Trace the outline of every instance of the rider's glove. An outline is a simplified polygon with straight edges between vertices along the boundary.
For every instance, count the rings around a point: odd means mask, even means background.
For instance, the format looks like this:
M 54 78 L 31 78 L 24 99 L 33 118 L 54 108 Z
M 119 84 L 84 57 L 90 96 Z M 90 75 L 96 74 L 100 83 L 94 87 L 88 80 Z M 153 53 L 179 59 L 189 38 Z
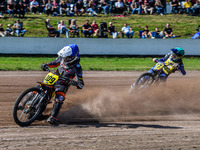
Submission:
M 84 87 L 84 83 L 82 79 L 79 79 L 78 82 L 77 89 L 82 89 Z
M 157 58 L 153 58 L 153 62 L 157 63 L 158 61 L 158 59 Z
M 48 69 L 48 65 L 47 64 L 43 64 L 42 63 L 41 68 L 43 71 L 47 71 Z

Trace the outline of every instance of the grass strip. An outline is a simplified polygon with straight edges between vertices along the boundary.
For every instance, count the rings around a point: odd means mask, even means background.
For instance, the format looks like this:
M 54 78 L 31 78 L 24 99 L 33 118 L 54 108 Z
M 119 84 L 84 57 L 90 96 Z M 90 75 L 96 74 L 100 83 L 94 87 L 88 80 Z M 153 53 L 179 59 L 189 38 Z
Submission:
M 148 70 L 153 66 L 156 64 L 152 62 L 152 58 L 150 57 L 145 58 L 131 57 L 124 58 L 120 57 L 82 57 L 81 60 L 80 64 L 82 65 L 83 70 L 102 71 L 141 71 Z M 14 70 L 12 71 L 19 70 L 23 70 L 27 71 L 32 70 L 32 71 L 41 70 L 40 67 L 41 64 L 49 62 L 55 59 L 57 57 L 0 57 L 0 70 L 3 71 L 3 70 L 7 71 Z M 183 60 L 185 67 L 186 70 L 200 70 L 200 58 L 196 57 L 193 57 L 189 58 L 184 58 Z

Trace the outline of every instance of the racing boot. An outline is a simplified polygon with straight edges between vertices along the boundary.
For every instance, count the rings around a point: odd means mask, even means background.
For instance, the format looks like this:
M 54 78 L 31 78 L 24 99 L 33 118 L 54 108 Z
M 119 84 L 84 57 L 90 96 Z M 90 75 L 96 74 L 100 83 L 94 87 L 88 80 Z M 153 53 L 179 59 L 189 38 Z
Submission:
M 48 123 L 53 125 L 58 126 L 59 124 L 57 117 L 58 114 L 60 110 L 63 103 L 61 102 L 55 101 L 52 112 L 50 115 L 50 116 L 47 120 Z

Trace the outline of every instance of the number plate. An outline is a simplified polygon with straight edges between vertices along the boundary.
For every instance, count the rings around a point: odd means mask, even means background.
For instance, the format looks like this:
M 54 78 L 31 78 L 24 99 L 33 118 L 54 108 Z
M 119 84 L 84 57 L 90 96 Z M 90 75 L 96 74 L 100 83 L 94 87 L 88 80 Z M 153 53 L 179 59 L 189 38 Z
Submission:
M 59 79 L 59 76 L 52 73 L 48 73 L 43 82 L 44 83 L 48 85 L 52 85 L 56 83 L 55 82 Z
M 155 70 L 161 70 L 164 66 L 164 64 L 162 63 L 157 63 L 154 69 Z

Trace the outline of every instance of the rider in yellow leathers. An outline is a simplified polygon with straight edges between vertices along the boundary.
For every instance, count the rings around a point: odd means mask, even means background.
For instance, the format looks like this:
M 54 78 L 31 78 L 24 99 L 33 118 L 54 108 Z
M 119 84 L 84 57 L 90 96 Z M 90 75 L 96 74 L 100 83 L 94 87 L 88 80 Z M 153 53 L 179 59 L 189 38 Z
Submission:
M 153 60 L 155 63 L 160 62 L 164 62 L 166 66 L 167 64 L 167 69 L 163 69 L 160 76 L 161 81 L 166 81 L 169 75 L 177 70 L 181 70 L 179 71 L 183 74 L 181 75 L 186 75 L 186 71 L 185 71 L 183 62 L 182 61 L 183 56 L 184 58 L 185 52 L 182 48 L 178 47 L 175 48 L 171 49 L 171 52 L 166 55 L 162 58 L 160 59 L 154 58 Z M 148 72 L 153 74 L 153 69 L 154 71 L 155 66 L 151 68 Z M 130 92 L 134 89 L 135 85 L 136 84 L 132 84 L 131 87 L 130 91 L 128 92 Z M 176 65 L 178 66 L 171 65 L 174 63 L 178 64 Z

